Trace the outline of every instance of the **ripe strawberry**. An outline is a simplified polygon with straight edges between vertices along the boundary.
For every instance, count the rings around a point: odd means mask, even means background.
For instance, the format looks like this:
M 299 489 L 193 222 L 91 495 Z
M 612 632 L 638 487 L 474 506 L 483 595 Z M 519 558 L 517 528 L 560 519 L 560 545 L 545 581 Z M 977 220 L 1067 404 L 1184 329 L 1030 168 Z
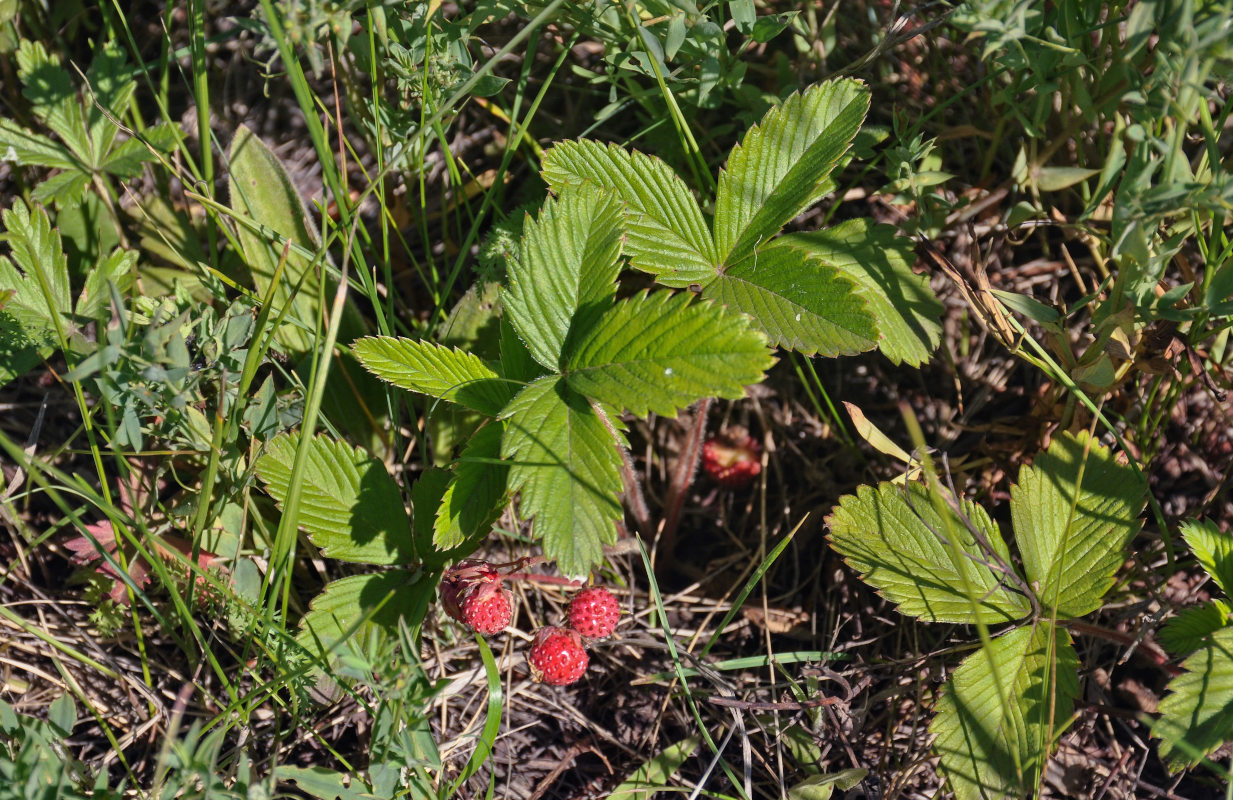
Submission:
M 528 657 L 533 679 L 554 686 L 563 686 L 574 683 L 581 678 L 587 667 L 589 659 L 583 647 L 579 634 L 575 631 L 550 626 L 539 629 L 534 637 Z
M 501 587 L 496 582 L 475 587 L 464 595 L 459 602 L 461 621 L 476 632 L 486 636 L 497 634 L 509 626 L 512 616 L 512 599 L 509 591 Z
M 508 624 L 512 609 L 509 594 L 500 588 L 501 575 L 490 563 L 467 558 L 446 571 L 440 585 L 440 596 L 443 608 L 448 616 L 483 633 L 495 625 L 503 602 L 506 609 L 503 615 L 506 621 L 492 632 L 500 631 Z M 468 618 L 464 606 L 470 608 L 471 615 L 487 623 L 477 627 Z M 494 594 L 506 595 L 503 601 L 492 600 Z
M 728 488 L 740 488 L 748 485 L 761 471 L 760 455 L 762 447 L 742 427 L 732 427 L 725 433 L 711 437 L 704 443 L 702 451 L 702 469 L 721 485 Z
M 596 639 L 610 636 L 618 624 L 620 613 L 620 607 L 617 598 L 605 587 L 592 587 L 584 590 L 574 597 L 569 606 L 568 615 L 570 626 L 585 637 Z

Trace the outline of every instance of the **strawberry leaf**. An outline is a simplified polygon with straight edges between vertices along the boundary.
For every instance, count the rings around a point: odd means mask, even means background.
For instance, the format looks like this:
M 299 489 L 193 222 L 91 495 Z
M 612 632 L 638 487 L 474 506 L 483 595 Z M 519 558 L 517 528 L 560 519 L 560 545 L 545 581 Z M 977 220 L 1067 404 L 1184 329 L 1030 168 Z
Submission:
M 1167 620 L 1158 632 L 1158 638 L 1162 646 L 1175 655 L 1186 655 L 1196 650 L 1208 636 L 1229 624 L 1229 618 L 1233 610 L 1226 600 L 1216 600 L 1183 609 L 1175 616 Z
M 879 350 L 895 364 L 906 363 L 917 367 L 927 360 L 940 342 L 942 305 L 929 287 L 928 276 L 914 274 L 911 266 L 914 260 L 914 249 L 911 240 L 897 234 L 892 226 L 876 224 L 867 219 L 853 219 L 823 230 L 785 235 L 781 241 L 802 248 L 824 264 L 833 266 L 857 283 L 858 291 L 867 301 L 869 310 L 877 321 Z
M 1186 521 L 1180 525 L 1180 532 L 1202 567 L 1227 596 L 1233 596 L 1233 536 L 1220 530 L 1215 524 L 1209 521 Z
M 437 574 L 418 570 L 394 570 L 385 572 L 353 576 L 331 582 L 312 600 L 308 612 L 302 617 L 296 639 L 310 654 L 331 660 L 338 655 L 352 652 L 363 653 L 373 651 L 366 646 L 379 637 L 394 633 L 402 623 L 414 630 L 420 625 L 435 592 Z
M 1113 453 L 1084 434 L 1058 436 L 1046 451 L 1037 457 L 1034 464 L 1021 470 L 1018 484 L 1011 489 L 1011 515 L 1027 578 L 1038 588 L 1038 597 L 1061 618 L 1075 618 L 1095 610 L 1113 581 L 1115 573 L 1125 558 L 1124 549 L 1141 525 L 1137 516 L 1145 504 L 1144 485 L 1132 468 L 1117 461 Z
M 510 265 L 509 285 L 502 293 L 503 306 L 512 324 L 536 361 L 551 371 L 559 369 L 562 350 L 573 319 L 579 311 L 604 309 L 609 306 L 615 296 L 621 244 L 621 205 L 616 196 L 589 188 L 569 188 L 556 199 L 548 199 L 536 220 L 526 220 L 520 261 Z
M 535 519 L 534 534 L 543 540 L 544 555 L 556 560 L 563 573 L 582 576 L 603 559 L 602 545 L 616 542 L 615 524 L 623 512 L 617 498 L 622 486 L 618 445 L 627 446 L 622 435 L 618 443 L 587 400 L 570 389 L 563 377 L 549 375 L 529 385 L 512 401 L 505 413 L 506 432 L 502 445 L 502 455 L 511 461 L 509 490 L 521 492 L 520 511 L 524 519 Z
M 963 520 L 947 507 L 947 518 L 941 517 L 924 486 L 912 482 L 905 487 L 883 482 L 878 487 L 860 486 L 857 496 L 845 496 L 828 520 L 831 545 L 862 578 L 899 607 L 899 612 L 933 622 L 1000 624 L 1024 617 L 1030 608 L 1026 598 L 1008 588 L 1009 581 L 988 563 L 1009 564 L 1009 552 L 998 528 L 981 507 L 964 500 L 962 511 L 993 552 L 988 554 L 979 544 Z M 949 537 L 961 552 L 958 561 L 944 537 Z
M 313 544 L 321 548 L 323 555 L 342 560 L 387 565 L 412 563 L 415 559 L 410 523 L 404 508 L 401 493 L 382 462 L 342 442 L 318 435 L 314 439 L 302 473 L 293 477 L 302 482 L 299 523 Z M 297 433 L 279 435 L 268 443 L 266 452 L 256 461 L 256 469 L 267 490 L 281 506 L 288 495 L 299 437 Z
M 473 354 L 431 343 L 402 338 L 377 336 L 363 338 L 353 344 L 352 349 L 359 361 L 370 371 L 382 379 L 401 388 L 457 404 L 489 416 L 497 416 L 515 394 L 516 386 L 504 380 L 478 357 Z
M 435 519 L 433 543 L 436 548 L 447 550 L 458 547 L 468 540 L 477 539 L 485 535 L 500 515 L 505 506 L 508 465 L 496 463 L 500 456 L 503 426 L 500 422 L 493 422 L 478 429 L 469 440 L 455 469 L 455 476 L 444 494 Z
M 664 292 L 627 298 L 594 319 L 589 327 L 577 329 L 567 348 L 565 374 L 572 390 L 643 418 L 649 411 L 675 417 L 677 410 L 705 397 L 742 398 L 745 386 L 761 381 L 774 360 L 763 337 L 749 327 L 748 320 L 709 303 L 691 303 L 691 295 Z
M 1170 693 L 1159 703 L 1160 718 L 1153 727 L 1153 735 L 1161 739 L 1160 754 L 1172 769 L 1192 766 L 1224 742 L 1233 738 L 1233 627 L 1224 627 L 1214 632 L 1182 665 L 1186 671 L 1169 683 Z
M 588 140 L 558 142 L 543 157 L 543 177 L 554 192 L 560 193 L 568 187 L 590 182 L 598 187 L 613 190 L 625 204 L 626 251 L 633 266 L 655 276 L 658 283 L 677 288 L 713 281 L 716 275 L 717 257 L 710 229 L 697 203 L 681 179 L 661 159 Z
M 1078 659 L 1066 630 L 1044 623 L 1008 631 L 965 659 L 946 685 L 929 730 L 936 736 L 934 748 L 941 758 L 940 767 L 959 800 L 990 800 L 994 798 L 1034 796 L 1037 792 L 1040 772 L 1061 731 L 1068 725 L 1078 690 L 1077 671 Z
M 775 243 L 724 269 L 717 280 L 703 289 L 704 296 L 713 298 L 734 310 L 749 314 L 775 345 L 804 353 L 832 356 L 862 352 L 875 347 L 878 333 L 876 323 L 854 283 L 835 268 L 810 257 L 805 251 Z
M 858 80 L 840 79 L 816 85 L 792 96 L 766 114 L 733 151 L 719 177 L 714 228 L 717 250 L 725 264 L 735 264 L 749 256 L 759 244 L 773 237 L 786 224 L 819 199 L 819 189 L 862 125 L 870 101 L 867 87 Z

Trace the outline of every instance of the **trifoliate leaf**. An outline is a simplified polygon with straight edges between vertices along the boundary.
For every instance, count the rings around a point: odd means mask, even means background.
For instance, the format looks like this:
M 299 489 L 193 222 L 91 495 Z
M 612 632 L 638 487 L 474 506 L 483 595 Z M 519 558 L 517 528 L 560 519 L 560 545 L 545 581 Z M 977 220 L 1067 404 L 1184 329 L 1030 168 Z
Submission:
M 508 465 L 497 462 L 500 457 L 503 424 L 494 421 L 482 427 L 471 436 L 454 471 L 455 475 L 444 495 L 435 520 L 433 543 L 439 550 L 451 550 L 469 540 L 477 540 L 485 535 L 500 515 L 505 506 Z
M 609 306 L 615 296 L 621 244 L 622 206 L 614 194 L 600 192 L 592 187 L 577 187 L 564 190 L 558 199 L 548 199 L 537 219 L 525 223 L 520 262 L 510 265 L 509 285 L 501 294 L 505 312 L 532 355 L 542 366 L 554 371 L 559 369 L 562 349 L 572 321 L 578 311 L 598 311 Z
M 947 683 L 929 730 L 936 736 L 933 747 L 940 757 L 940 768 L 958 800 L 995 800 L 1032 797 L 1037 794 L 1040 772 L 1061 732 L 1068 726 L 1078 691 L 1077 671 L 1078 659 L 1067 632 L 1046 622 L 1009 631 L 965 659 Z
M 385 572 L 347 577 L 330 583 L 313 599 L 308 611 L 301 619 L 296 641 L 313 655 L 330 660 L 353 653 L 371 653 L 370 645 L 374 640 L 397 631 L 400 624 L 405 624 L 413 630 L 419 626 L 435 593 L 438 575 L 427 571 L 393 570 Z
M 509 490 L 521 492 L 520 511 L 524 519 L 534 518 L 533 535 L 543 539 L 544 555 L 556 561 L 563 574 L 583 575 L 603 559 L 602 546 L 616 542 L 615 523 L 623 512 L 617 498 L 622 489 L 618 445 L 625 446 L 623 435 L 618 443 L 587 400 L 572 390 L 560 376 L 545 376 L 525 388 L 507 408 L 505 418 L 506 431 L 501 452 L 510 462 Z
M 877 322 L 879 350 L 894 363 L 906 363 L 916 367 L 928 360 L 940 342 L 942 305 L 930 288 L 928 276 L 915 274 L 912 270 L 914 248 L 911 240 L 897 234 L 892 226 L 876 224 L 867 219 L 853 219 L 823 230 L 785 235 L 780 241 L 802 248 L 824 263 L 834 266 L 856 282 Z
M 850 79 L 839 79 L 816 85 L 792 96 L 764 116 L 760 123 L 749 130 L 729 158 L 718 182 L 714 231 L 717 250 L 724 263 L 733 264 L 745 259 L 756 247 L 778 233 L 783 226 L 819 199 L 818 189 L 847 148 L 863 122 L 869 103 L 869 91 L 862 82 Z
M 1180 525 L 1180 531 L 1199 563 L 1226 595 L 1233 597 L 1233 536 L 1220 530 L 1212 521 L 1186 521 Z
M 697 203 L 681 179 L 661 159 L 588 140 L 561 142 L 553 146 L 543 157 L 543 177 L 555 193 L 587 182 L 614 191 L 625 204 L 626 251 L 633 266 L 654 275 L 659 283 L 673 287 L 705 284 L 714 279 L 718 262 L 710 229 Z
M 928 621 L 997 624 L 1025 617 L 1030 604 L 1022 594 L 1011 589 L 1012 578 L 995 570 L 989 563 L 1009 566 L 1009 552 L 998 528 L 979 505 L 965 501 L 961 509 L 990 549 L 980 546 L 963 520 L 948 507 L 945 519 L 938 513 L 926 487 L 914 482 L 905 487 L 885 482 L 876 487 L 860 486 L 857 496 L 844 496 L 828 521 L 831 545 L 862 578 L 904 613 Z M 957 560 L 945 537 L 958 546 L 962 556 Z
M 691 303 L 691 295 L 663 292 L 626 299 L 593 320 L 592 327 L 575 329 L 567 345 L 565 374 L 572 390 L 643 418 L 650 411 L 666 416 L 676 416 L 677 410 L 705 397 L 738 398 L 744 396 L 744 387 L 761 381 L 774 360 L 764 338 L 750 327 L 746 319 L 710 303 Z
M 1059 618 L 1075 618 L 1095 610 L 1112 584 L 1115 572 L 1125 559 L 1125 547 L 1140 527 L 1138 516 L 1145 503 L 1144 484 L 1131 467 L 1118 462 L 1113 453 L 1087 435 L 1057 437 L 1045 452 L 1037 456 L 1034 464 L 1021 470 L 1018 484 L 1011 489 L 1011 515 L 1025 571 L 1045 607 L 1053 609 Z
M 1159 704 L 1160 718 L 1153 727 L 1152 734 L 1161 739 L 1160 753 L 1172 769 L 1195 765 L 1206 755 L 1233 737 L 1233 627 L 1225 627 L 1218 630 L 1183 663 L 1184 673 L 1169 684 L 1170 692 Z
M 353 344 L 353 352 L 364 366 L 380 378 L 401 388 L 458 404 L 489 416 L 497 416 L 517 391 L 517 386 L 503 379 L 475 355 L 428 342 L 384 336 L 362 338 Z
M 1197 649 L 1205 639 L 1217 630 L 1228 625 L 1231 611 L 1230 604 L 1224 600 L 1216 600 L 1183 609 L 1175 616 L 1167 620 L 1158 632 L 1158 638 L 1162 646 L 1175 655 L 1186 655 Z
M 270 440 L 265 453 L 256 463 L 256 469 L 267 490 L 281 506 L 288 494 L 292 479 L 302 482 L 299 524 L 325 556 L 343 560 L 386 565 L 411 563 L 415 558 L 410 522 L 404 508 L 401 493 L 382 462 L 345 443 L 322 436 L 314 437 L 303 471 L 295 476 L 292 472 L 300 435 L 296 433 L 277 436 Z
M 717 280 L 704 288 L 703 295 L 717 300 L 733 310 L 749 314 L 757 327 L 764 331 L 775 346 L 793 349 L 808 355 L 819 354 L 830 356 L 863 352 L 876 346 L 878 333 L 876 323 L 863 298 L 857 294 L 854 282 L 834 268 L 810 257 L 805 251 L 776 243 L 752 254 L 747 258 L 724 269 Z

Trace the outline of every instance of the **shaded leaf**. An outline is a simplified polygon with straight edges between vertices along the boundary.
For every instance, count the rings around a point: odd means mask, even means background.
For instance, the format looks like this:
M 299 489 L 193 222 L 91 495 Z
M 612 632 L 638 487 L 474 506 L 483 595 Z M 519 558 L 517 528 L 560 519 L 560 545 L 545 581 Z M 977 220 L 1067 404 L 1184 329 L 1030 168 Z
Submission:
M 573 319 L 579 310 L 596 310 L 608 307 L 615 295 L 621 243 L 621 205 L 613 194 L 572 187 L 546 202 L 538 217 L 525 223 L 520 260 L 510 266 L 508 287 L 502 291 L 502 302 L 506 315 L 536 361 L 551 371 L 559 368 L 562 350 Z
M 1220 530 L 1213 522 L 1189 520 L 1180 524 L 1180 532 L 1202 567 L 1227 596 L 1233 596 L 1233 536 Z
M 747 320 L 709 303 L 690 303 L 691 295 L 664 292 L 625 299 L 593 320 L 591 327 L 577 329 L 567 345 L 565 374 L 572 390 L 643 418 L 650 411 L 673 418 L 680 409 L 704 397 L 741 398 L 747 385 L 760 382 L 774 361 L 763 337 L 749 327 Z
M 454 471 L 455 475 L 444 495 L 435 519 L 433 545 L 440 550 L 451 550 L 470 540 L 476 543 L 486 535 L 503 511 L 506 503 L 506 488 L 509 469 L 508 465 L 496 462 L 500 457 L 503 426 L 500 422 L 492 422 L 478 429 L 469 440 Z
M 832 356 L 862 352 L 877 346 L 877 325 L 852 281 L 835 269 L 809 256 L 805 251 L 776 243 L 723 270 L 717 280 L 704 288 L 703 296 L 715 299 L 733 310 L 749 314 L 757 327 L 767 334 L 773 345 L 805 353 Z
M 1209 635 L 1229 624 L 1229 617 L 1232 610 L 1227 600 L 1216 600 L 1183 609 L 1175 616 L 1167 620 L 1158 632 L 1159 642 L 1173 655 L 1186 655 L 1197 649 Z
M 1206 755 L 1233 737 L 1233 628 L 1225 627 L 1214 632 L 1208 640 L 1183 662 L 1184 673 L 1169 683 L 1170 694 L 1159 703 L 1160 718 L 1153 727 L 1152 734 L 1161 739 L 1160 753 L 1172 769 L 1194 766 Z
M 353 344 L 352 349 L 359 361 L 375 375 L 401 388 L 458 404 L 489 416 L 498 415 L 515 393 L 517 386 L 503 379 L 475 355 L 429 342 L 383 336 L 361 338 Z
M 366 651 L 365 643 L 376 637 L 394 632 L 402 622 L 413 629 L 419 626 L 436 591 L 437 574 L 418 570 L 393 570 L 385 572 L 347 577 L 330 583 L 313 599 L 308 611 L 301 619 L 296 641 L 316 657 L 345 654 L 350 646 L 362 653 Z
M 641 765 L 623 780 L 608 796 L 608 800 L 645 800 L 661 790 L 667 789 L 671 779 L 696 750 L 701 741 L 699 736 L 690 736 L 667 747 L 658 754 Z
M 1041 770 L 1061 732 L 1068 726 L 1078 691 L 1078 659 L 1066 630 L 1044 623 L 1012 630 L 966 658 L 947 683 L 929 730 L 935 735 L 934 748 L 941 758 L 940 767 L 958 800 L 988 800 L 1035 796 Z
M 278 435 L 269 441 L 265 454 L 256 461 L 256 469 L 269 492 L 281 506 L 286 497 L 293 477 L 302 482 L 299 525 L 324 555 L 342 560 L 386 565 L 411 563 L 415 558 L 410 522 L 404 509 L 401 493 L 382 462 L 347 444 L 321 435 L 314 437 L 302 473 L 294 476 L 292 472 L 299 440 L 299 433 Z
M 876 487 L 861 486 L 857 495 L 844 496 L 828 520 L 831 545 L 861 577 L 903 613 L 928 621 L 996 624 L 1023 618 L 1030 608 L 1027 599 L 1006 587 L 1010 582 L 989 567 L 990 555 L 980 546 L 964 522 L 948 508 L 948 520 L 944 520 L 931 501 L 927 487 L 915 482 L 903 487 L 884 482 Z M 998 528 L 979 505 L 963 501 L 962 510 L 1004 565 L 1009 563 L 1009 552 Z M 944 538 L 951 535 L 963 555 L 958 561 Z
M 626 251 L 633 266 L 654 275 L 659 283 L 673 288 L 707 283 L 716 277 L 717 257 L 710 229 L 697 203 L 682 180 L 661 159 L 588 140 L 558 142 L 543 157 L 543 177 L 555 193 L 588 181 L 599 187 L 613 190 L 625 204 Z
M 320 249 L 320 235 L 286 168 L 265 143 L 245 125 L 237 129 L 228 153 L 228 186 L 231 205 L 237 214 L 246 216 L 262 228 L 261 236 L 242 224 L 236 226 L 242 254 L 250 269 L 257 294 L 264 299 L 269 293 L 285 250 L 280 237 L 295 245 L 286 253 L 286 262 L 271 297 L 273 321 L 289 306 L 286 317 L 276 332 L 276 342 L 297 360 L 314 348 L 315 329 L 324 324 L 321 301 L 322 275 L 329 263 L 328 253 L 314 260 L 304 255 Z M 359 335 L 363 325 L 350 310 L 339 333 L 339 341 L 345 343 Z
M 912 270 L 914 247 L 910 240 L 897 234 L 893 226 L 877 224 L 867 219 L 852 219 L 823 230 L 785 235 L 781 241 L 804 249 L 823 263 L 835 267 L 857 283 L 859 292 L 866 300 L 877 325 L 879 350 L 894 363 L 907 363 L 916 367 L 927 361 L 940 342 L 942 305 L 930 288 L 928 276 L 915 274 Z
M 1076 618 L 1097 609 L 1125 556 L 1125 547 L 1140 527 L 1138 516 L 1145 503 L 1144 487 L 1138 475 L 1126 464 L 1119 463 L 1112 452 L 1084 434 L 1077 437 L 1067 434 L 1055 438 L 1049 448 L 1020 472 L 1018 484 L 1011 489 L 1011 514 L 1026 576 L 1038 588 L 1037 594 L 1046 608 L 1054 608 L 1060 618 Z
M 869 104 L 869 91 L 863 83 L 848 78 L 821 83 L 789 97 L 746 133 L 740 145 L 734 149 L 719 177 L 714 225 L 716 248 L 724 263 L 734 264 L 749 256 L 758 245 L 778 233 L 783 226 L 819 199 L 818 190 L 861 126 Z
M 584 575 L 603 558 L 602 546 L 616 542 L 615 523 L 623 513 L 617 496 L 622 489 L 617 445 L 626 446 L 623 435 L 618 444 L 585 398 L 569 389 L 564 379 L 550 375 L 527 386 L 505 410 L 506 431 L 501 454 L 511 461 L 509 489 L 521 493 L 520 508 L 522 518 L 535 520 L 533 534 L 543 540 L 544 553 L 567 575 Z

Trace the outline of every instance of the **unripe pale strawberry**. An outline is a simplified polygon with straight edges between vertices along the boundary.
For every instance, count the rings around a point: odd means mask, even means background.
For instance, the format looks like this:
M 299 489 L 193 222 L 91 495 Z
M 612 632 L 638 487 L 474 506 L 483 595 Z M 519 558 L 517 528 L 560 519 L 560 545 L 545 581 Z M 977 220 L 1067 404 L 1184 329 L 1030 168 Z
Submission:
M 569 604 L 568 615 L 570 626 L 584 637 L 596 639 L 610 636 L 617 626 L 620 615 L 620 607 L 617 598 L 605 587 L 592 587 L 579 592 Z
M 556 686 L 570 685 L 580 679 L 586 670 L 589 660 L 578 632 L 558 627 L 545 627 L 538 630 L 534 638 L 528 655 L 528 659 L 534 680 Z

